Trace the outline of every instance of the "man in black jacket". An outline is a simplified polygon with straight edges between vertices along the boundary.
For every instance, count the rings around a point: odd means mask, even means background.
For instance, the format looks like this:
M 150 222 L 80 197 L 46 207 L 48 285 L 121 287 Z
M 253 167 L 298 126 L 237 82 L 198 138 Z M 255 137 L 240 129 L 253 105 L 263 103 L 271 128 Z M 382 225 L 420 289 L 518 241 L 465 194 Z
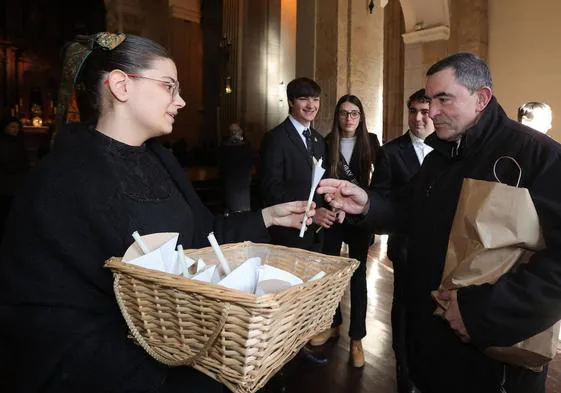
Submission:
M 319 110 L 321 89 L 317 83 L 309 78 L 302 77 L 293 80 L 287 86 L 287 97 L 289 105 L 289 116 L 280 124 L 265 134 L 263 139 L 260 157 L 261 162 L 259 175 L 261 196 L 265 206 L 275 205 L 281 201 L 293 201 L 296 196 L 307 201 L 312 181 L 312 170 L 315 160 L 325 157 L 325 145 L 324 138 L 310 126 Z M 320 252 L 322 246 L 321 241 L 323 233 L 316 234 L 316 228 L 313 224 L 305 233 L 303 238 L 298 237 L 299 231 L 295 229 L 273 228 L 269 231 L 273 244 L 299 248 Z M 335 219 L 335 214 L 330 210 L 320 207 L 316 212 L 314 224 L 319 225 L 325 220 L 331 220 L 330 225 Z M 319 208 L 322 201 L 320 197 L 314 199 Z
M 409 111 L 408 120 L 409 130 L 403 135 L 382 146 L 377 156 L 373 178 L 373 188 L 387 195 L 393 192 L 398 193 L 414 176 L 419 170 L 424 160 L 425 156 L 431 152 L 432 148 L 424 143 L 425 138 L 435 130 L 432 120 L 429 116 L 429 107 L 430 99 L 426 96 L 424 88 L 413 93 L 408 99 L 407 106 Z M 404 284 L 404 277 L 406 273 L 407 251 L 407 237 L 402 234 L 392 234 L 388 240 L 387 256 L 391 259 L 394 270 L 394 290 L 391 319 L 392 323 L 392 341 L 396 362 L 396 379 L 399 393 L 413 393 L 418 391 L 409 377 L 406 346 L 406 314 L 404 298 L 407 287 Z
M 291 201 L 297 196 L 307 201 L 312 183 L 312 172 L 315 160 L 323 158 L 325 154 L 325 145 L 324 138 L 310 126 L 316 116 L 320 106 L 321 87 L 311 79 L 302 77 L 292 80 L 287 86 L 287 97 L 289 105 L 289 116 L 280 124 L 265 134 L 262 144 L 260 156 L 259 178 L 261 195 L 264 206 L 271 206 L 283 201 Z M 320 207 L 316 212 L 314 224 L 309 226 L 301 239 L 297 229 L 275 228 L 270 228 L 269 233 L 273 244 L 299 248 L 311 251 L 321 252 L 323 233 L 316 233 L 317 225 L 332 224 L 336 219 L 335 214 L 331 210 Z M 325 356 L 316 354 L 305 346 L 300 354 L 306 359 L 314 363 L 324 365 L 328 361 Z M 314 200 L 318 207 L 321 206 L 322 199 L 318 195 Z
M 561 146 L 550 138 L 508 118 L 492 94 L 491 78 L 487 65 L 471 53 L 459 53 L 441 60 L 428 70 L 426 92 L 431 99 L 430 115 L 435 125 L 435 133 L 425 140 L 434 150 L 427 158 L 410 189 L 410 199 L 398 201 L 375 193 L 368 194 L 351 184 L 331 179 L 324 180 L 317 192 L 329 194 L 325 197 L 333 206 L 354 214 L 363 212 L 367 223 L 376 230 L 406 231 L 409 235 L 407 282 L 407 296 L 409 360 L 413 379 L 421 391 L 435 393 L 512 392 L 521 393 L 544 393 L 547 369 L 537 372 L 495 361 L 481 351 L 491 346 L 510 346 L 549 328 L 561 317 L 561 185 L 557 180 L 561 170 Z M 463 179 L 468 178 L 496 182 L 492 166 L 501 156 L 510 156 L 519 163 L 522 171 L 520 187 L 528 188 L 538 214 L 546 247 L 532 255 L 530 261 L 505 274 L 495 283 L 468 287 L 438 294 L 440 298 L 449 301 L 449 308 L 442 317 L 433 315 L 436 305 L 430 294 L 440 283 L 451 228 Z M 502 182 L 510 184 L 518 178 L 520 170 L 504 161 L 497 169 Z

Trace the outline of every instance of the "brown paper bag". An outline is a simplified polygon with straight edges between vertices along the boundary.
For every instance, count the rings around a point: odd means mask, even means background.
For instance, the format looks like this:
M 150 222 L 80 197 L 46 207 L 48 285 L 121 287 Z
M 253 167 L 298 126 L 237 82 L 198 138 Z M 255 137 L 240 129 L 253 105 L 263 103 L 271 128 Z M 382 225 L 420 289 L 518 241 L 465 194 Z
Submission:
M 466 178 L 463 183 L 456 212 L 450 234 L 442 280 L 439 290 L 448 290 L 474 285 L 496 282 L 498 278 L 519 264 L 526 263 L 534 252 L 545 247 L 536 210 L 528 190 L 503 184 Z M 528 368 L 534 370 L 538 370 L 555 356 L 560 326 L 559 322 L 547 330 L 510 347 L 492 347 L 485 350 L 486 354 L 500 361 Z M 446 309 L 447 305 L 438 300 L 434 291 L 433 295 L 441 308 Z M 441 315 L 443 310 L 434 311 L 437 315 Z M 503 158 L 514 159 L 507 157 L 500 157 L 495 164 Z

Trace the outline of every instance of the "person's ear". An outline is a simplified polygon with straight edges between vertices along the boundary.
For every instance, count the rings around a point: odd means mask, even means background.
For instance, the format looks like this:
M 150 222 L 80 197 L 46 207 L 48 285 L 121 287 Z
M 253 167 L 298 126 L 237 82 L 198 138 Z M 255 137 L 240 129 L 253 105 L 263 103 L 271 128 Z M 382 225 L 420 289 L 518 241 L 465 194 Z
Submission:
M 124 102 L 128 100 L 129 91 L 130 87 L 130 80 L 128 76 L 124 72 L 120 70 L 112 70 L 108 75 L 106 80 L 109 90 L 114 97 L 119 101 Z
M 478 112 L 480 112 L 484 110 L 490 101 L 493 95 L 492 91 L 490 87 L 484 86 L 486 87 L 481 88 L 477 93 L 477 103 L 476 107 Z

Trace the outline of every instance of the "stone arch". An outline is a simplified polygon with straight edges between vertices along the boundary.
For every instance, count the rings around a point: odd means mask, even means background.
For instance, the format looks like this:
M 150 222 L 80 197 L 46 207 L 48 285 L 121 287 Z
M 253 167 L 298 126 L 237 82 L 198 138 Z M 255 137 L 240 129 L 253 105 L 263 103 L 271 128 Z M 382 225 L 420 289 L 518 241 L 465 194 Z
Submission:
M 450 25 L 450 19 L 449 0 L 400 0 L 402 10 L 404 17 L 406 34 L 412 33 L 417 31 L 426 30 L 442 29 L 444 27 L 449 29 Z

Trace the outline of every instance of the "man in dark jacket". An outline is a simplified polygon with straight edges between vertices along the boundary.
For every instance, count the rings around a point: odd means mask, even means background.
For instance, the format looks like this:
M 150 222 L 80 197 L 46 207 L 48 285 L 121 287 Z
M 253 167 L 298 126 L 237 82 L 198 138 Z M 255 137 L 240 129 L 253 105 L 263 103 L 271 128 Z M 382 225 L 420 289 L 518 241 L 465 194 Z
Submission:
M 381 147 L 378 153 L 372 182 L 375 189 L 386 195 L 393 193 L 399 193 L 418 172 L 425 158 L 433 149 L 423 142 L 435 129 L 432 120 L 429 116 L 429 106 L 430 100 L 425 93 L 425 89 L 419 89 L 408 98 L 407 106 L 409 111 L 408 120 L 409 130 L 404 134 Z M 406 271 L 407 253 L 407 236 L 400 234 L 394 234 L 389 237 L 388 242 L 387 254 L 393 264 L 394 276 L 394 288 L 391 317 L 392 325 L 392 344 L 394 351 L 396 363 L 396 380 L 399 393 L 414 393 L 418 391 L 410 379 L 407 359 L 406 330 L 406 314 L 404 297 L 406 289 L 404 279 Z
M 471 53 L 459 53 L 439 61 L 428 70 L 426 92 L 431 99 L 430 115 L 435 125 L 435 133 L 425 140 L 434 150 L 427 158 L 411 187 L 410 199 L 401 201 L 384 197 L 374 192 L 369 195 L 351 184 L 331 179 L 323 181 L 319 190 L 333 206 L 354 214 L 362 212 L 366 215 L 365 221 L 376 230 L 404 231 L 409 234 L 407 285 L 409 360 L 414 383 L 424 392 L 439 393 L 505 392 L 544 393 L 547 368 L 540 373 L 496 361 L 486 356 L 482 350 L 494 346 L 510 346 L 549 328 L 561 317 L 561 184 L 556 180 L 561 172 L 561 146 L 546 136 L 509 119 L 493 96 L 491 78 L 487 65 Z M 528 189 L 537 210 L 546 247 L 532 256 L 529 262 L 505 274 L 495 284 L 486 284 L 440 293 L 439 298 L 451 301 L 443 318 L 433 315 L 436 305 L 429 292 L 439 287 L 446 254 L 448 239 L 463 179 L 470 178 L 496 182 L 492 166 L 501 156 L 510 156 L 519 163 L 522 171 L 520 186 Z M 503 160 L 497 170 L 500 181 L 513 185 L 521 172 Z
M 297 196 L 306 200 L 309 194 L 312 183 L 312 172 L 315 159 L 325 158 L 325 143 L 323 137 L 310 126 L 319 111 L 321 89 L 317 83 L 309 78 L 301 77 L 293 80 L 287 84 L 287 97 L 289 105 L 289 116 L 280 124 L 265 134 L 262 144 L 260 156 L 260 169 L 259 173 L 261 197 L 265 206 L 275 205 L 281 201 L 290 201 Z M 332 211 L 319 207 L 314 218 L 314 225 L 307 229 L 303 238 L 299 238 L 299 231 L 295 229 L 287 229 L 271 228 L 269 232 L 273 244 L 299 248 L 317 252 L 321 251 L 323 233 L 316 234 L 317 226 L 327 221 L 330 226 L 335 221 L 335 215 Z M 317 206 L 321 206 L 322 199 L 316 196 L 315 201 Z
M 265 134 L 261 148 L 259 178 L 261 196 L 264 206 L 271 206 L 283 201 L 299 196 L 305 200 L 308 198 L 312 181 L 312 173 L 315 160 L 323 159 L 325 152 L 325 143 L 323 137 L 310 126 L 316 116 L 320 106 L 321 87 L 310 78 L 301 77 L 293 80 L 287 84 L 287 97 L 289 105 L 289 116 L 280 124 Z M 275 228 L 270 228 L 269 233 L 273 244 L 320 252 L 322 247 L 323 233 L 316 233 L 317 225 L 331 224 L 336 220 L 335 213 L 328 209 L 319 207 L 314 218 L 314 224 L 309 226 L 301 239 L 297 229 Z M 305 346 L 300 353 L 305 358 L 314 363 L 323 365 L 327 363 L 327 357 L 315 353 Z M 322 200 L 317 195 L 315 199 L 317 206 L 321 206 Z

